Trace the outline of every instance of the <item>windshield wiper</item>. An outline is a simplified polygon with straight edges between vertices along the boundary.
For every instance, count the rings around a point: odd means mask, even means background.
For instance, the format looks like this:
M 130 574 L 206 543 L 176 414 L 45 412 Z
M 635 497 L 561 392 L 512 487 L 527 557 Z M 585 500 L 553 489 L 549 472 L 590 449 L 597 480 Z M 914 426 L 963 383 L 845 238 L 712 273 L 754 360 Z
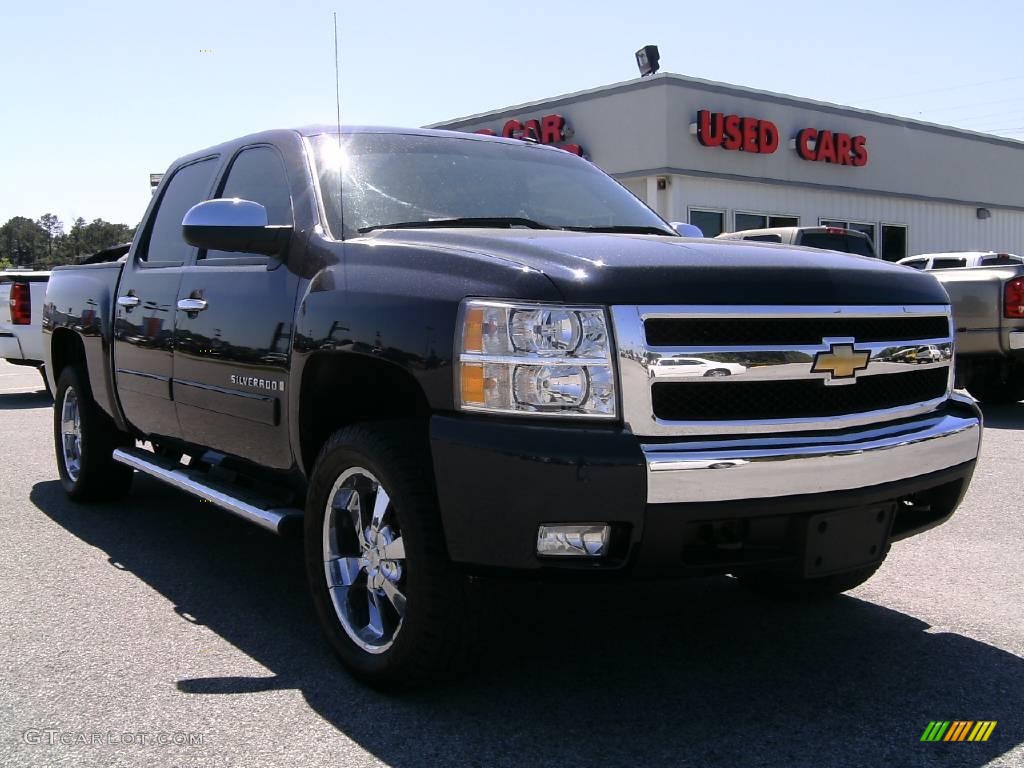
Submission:
M 519 217 L 453 217 L 413 221 L 399 222 L 362 227 L 357 230 L 361 234 L 380 229 L 446 228 L 451 227 L 486 228 L 502 228 L 523 227 L 533 229 L 559 229 L 531 219 Z
M 676 232 L 658 227 L 646 225 L 600 225 L 587 227 L 579 226 L 568 226 L 564 228 L 565 230 L 584 232 L 638 234 L 647 234 L 676 236 Z

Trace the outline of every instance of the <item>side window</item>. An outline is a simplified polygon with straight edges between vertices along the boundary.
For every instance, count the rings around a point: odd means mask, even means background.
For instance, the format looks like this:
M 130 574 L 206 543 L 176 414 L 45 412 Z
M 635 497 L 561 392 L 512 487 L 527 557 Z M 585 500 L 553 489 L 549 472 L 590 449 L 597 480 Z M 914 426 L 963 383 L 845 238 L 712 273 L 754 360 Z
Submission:
M 776 234 L 763 234 L 761 235 L 752 235 L 742 238 L 745 240 L 776 243 L 781 243 L 782 239 L 780 235 Z
M 208 196 L 216 167 L 215 158 L 209 158 L 185 166 L 175 171 L 160 201 L 146 243 L 137 256 L 140 261 L 183 263 L 188 259 L 192 249 L 182 238 L 182 219 L 188 210 Z
M 919 260 L 914 260 L 902 262 L 902 265 L 913 268 L 913 269 L 922 270 L 927 266 L 927 259 L 917 259 Z
M 289 188 L 282 160 L 275 149 L 265 146 L 244 149 L 232 162 L 226 180 L 216 197 L 223 198 L 239 198 L 259 203 L 265 207 L 269 225 L 293 225 L 293 214 Z M 219 251 L 208 251 L 200 258 L 228 258 L 244 256 L 244 254 Z

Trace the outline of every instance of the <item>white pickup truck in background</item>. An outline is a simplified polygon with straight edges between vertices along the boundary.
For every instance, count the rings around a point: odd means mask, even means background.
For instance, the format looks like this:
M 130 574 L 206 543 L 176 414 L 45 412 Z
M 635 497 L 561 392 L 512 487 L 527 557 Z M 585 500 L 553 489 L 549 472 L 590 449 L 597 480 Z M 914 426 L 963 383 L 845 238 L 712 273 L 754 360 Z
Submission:
M 898 263 L 912 268 L 934 272 L 935 277 L 942 283 L 950 298 L 954 318 L 957 382 L 984 403 L 1013 403 L 1024 400 L 1024 260 L 1017 254 L 989 252 L 956 252 L 952 253 L 923 254 L 903 259 Z
M 40 371 L 44 385 L 46 381 L 43 359 L 41 325 L 43 303 L 50 272 L 46 271 L 12 271 L 0 271 L 0 359 L 6 359 L 10 364 L 37 367 Z

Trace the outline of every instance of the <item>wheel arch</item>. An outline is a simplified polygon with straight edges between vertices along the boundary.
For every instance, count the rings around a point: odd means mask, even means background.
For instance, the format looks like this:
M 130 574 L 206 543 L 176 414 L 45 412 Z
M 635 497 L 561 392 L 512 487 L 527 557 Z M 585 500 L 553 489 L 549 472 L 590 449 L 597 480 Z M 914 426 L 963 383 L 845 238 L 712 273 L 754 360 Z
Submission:
M 301 466 L 309 478 L 320 450 L 334 432 L 345 426 L 361 422 L 388 420 L 403 420 L 422 424 L 425 438 L 431 410 L 425 393 L 413 374 L 398 364 L 378 358 L 347 353 L 321 353 L 311 356 L 303 368 L 298 400 L 298 438 Z

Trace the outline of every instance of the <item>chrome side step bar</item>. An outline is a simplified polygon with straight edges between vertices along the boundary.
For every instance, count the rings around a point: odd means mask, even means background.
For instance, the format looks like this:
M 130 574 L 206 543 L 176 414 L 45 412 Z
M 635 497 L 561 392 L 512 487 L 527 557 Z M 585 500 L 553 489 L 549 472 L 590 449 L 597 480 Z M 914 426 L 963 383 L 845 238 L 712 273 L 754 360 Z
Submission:
M 201 498 L 220 507 L 225 510 L 275 533 L 280 533 L 285 522 L 289 519 L 302 516 L 302 511 L 294 508 L 265 508 L 235 497 L 224 491 L 214 487 L 203 479 L 195 476 L 186 467 L 179 465 L 170 466 L 148 451 L 140 449 L 116 449 L 113 454 L 113 459 L 197 497 Z

